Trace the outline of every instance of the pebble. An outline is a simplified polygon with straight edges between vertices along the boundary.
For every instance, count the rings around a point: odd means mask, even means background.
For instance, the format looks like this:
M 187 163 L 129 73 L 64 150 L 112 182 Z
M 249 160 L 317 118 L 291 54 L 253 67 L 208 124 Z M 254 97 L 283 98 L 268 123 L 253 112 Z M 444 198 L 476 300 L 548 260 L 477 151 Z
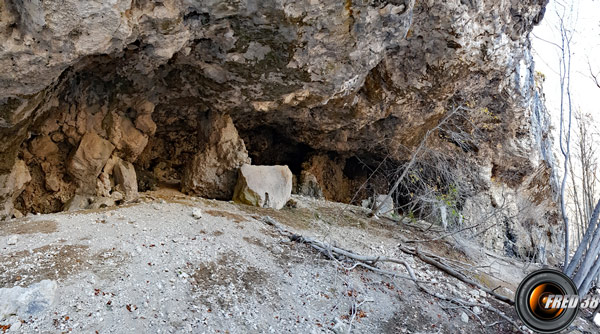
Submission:
M 22 324 L 20 320 L 18 320 L 11 324 L 10 329 L 11 332 L 18 332 L 19 328 L 20 330 L 21 324 Z
M 11 238 L 10 236 L 7 242 L 8 245 L 16 245 L 18 240 L 17 236 L 16 235 L 12 235 Z
M 461 321 L 465 323 L 468 323 L 469 322 L 469 318 L 467 314 L 464 312 L 462 312 L 461 315 Z
M 336 334 L 345 334 L 348 332 L 346 327 L 347 327 L 345 323 L 340 319 L 339 318 L 335 318 L 334 320 L 334 324 L 335 324 L 331 330 Z
M 482 313 L 482 309 L 480 307 L 476 306 L 474 306 L 473 309 L 473 314 L 474 312 L 477 316 L 478 315 Z
M 194 208 L 192 211 L 192 215 L 195 219 L 199 219 L 202 218 L 202 212 L 200 208 Z

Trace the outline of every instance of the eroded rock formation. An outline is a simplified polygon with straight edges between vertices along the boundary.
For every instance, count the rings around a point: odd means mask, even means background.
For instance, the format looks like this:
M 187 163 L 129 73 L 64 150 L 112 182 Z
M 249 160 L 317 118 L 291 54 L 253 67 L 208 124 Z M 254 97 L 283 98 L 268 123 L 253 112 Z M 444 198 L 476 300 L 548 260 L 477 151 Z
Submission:
M 240 137 L 230 117 L 221 115 L 214 112 L 208 112 L 205 119 L 201 119 L 197 130 L 198 142 L 203 148 L 188 161 L 184 168 L 182 178 L 182 188 L 184 192 L 200 194 L 207 197 L 228 200 L 232 198 L 238 175 L 238 170 L 242 165 L 250 163 L 244 143 Z
M 185 191 L 215 198 L 230 198 L 237 168 L 245 163 L 288 165 L 295 175 L 312 176 L 327 199 L 349 202 L 360 189 L 358 199 L 388 190 L 390 180 L 380 179 L 370 188 L 360 188 L 382 160 L 402 164 L 423 138 L 456 105 L 467 105 L 482 135 L 477 142 L 467 144 L 451 136 L 433 136 L 428 147 L 470 164 L 475 172 L 469 175 L 474 190 L 460 206 L 467 222 L 485 219 L 494 208 L 508 208 L 494 215 L 494 227 L 477 234 L 487 246 L 519 256 L 558 256 L 560 227 L 552 197 L 550 165 L 539 149 L 546 146 L 546 125 L 539 121 L 541 106 L 536 92 L 528 36 L 533 26 L 542 19 L 547 0 L 361 1 L 270 0 L 262 1 L 115 0 L 110 2 L 0 0 L 0 32 L 3 42 L 0 54 L 0 198 L 3 217 L 21 213 L 59 211 L 79 197 L 82 204 L 117 202 L 135 197 L 134 176 L 141 191 L 162 183 L 179 185 Z

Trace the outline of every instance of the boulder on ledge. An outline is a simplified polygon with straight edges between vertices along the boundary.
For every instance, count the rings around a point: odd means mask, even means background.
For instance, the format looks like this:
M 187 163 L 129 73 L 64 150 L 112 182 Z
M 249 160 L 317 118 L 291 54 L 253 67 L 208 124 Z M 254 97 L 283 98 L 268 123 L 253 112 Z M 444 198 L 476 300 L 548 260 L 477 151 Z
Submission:
M 290 170 L 287 166 L 253 166 L 246 164 L 240 168 L 237 184 L 235 188 L 233 200 L 236 202 L 255 206 L 281 209 L 291 197 L 292 183 L 292 174 Z

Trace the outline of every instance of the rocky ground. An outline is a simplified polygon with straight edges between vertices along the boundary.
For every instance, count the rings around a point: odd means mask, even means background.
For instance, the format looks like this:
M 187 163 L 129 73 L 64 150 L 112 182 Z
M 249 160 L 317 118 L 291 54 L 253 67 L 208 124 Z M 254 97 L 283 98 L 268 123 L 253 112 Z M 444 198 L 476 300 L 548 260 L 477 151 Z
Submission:
M 516 320 L 516 315 L 511 307 L 401 251 L 398 244 L 440 236 L 435 227 L 416 221 L 395 222 L 388 218 L 369 219 L 362 208 L 294 196 L 295 208 L 287 207 L 279 211 L 186 196 L 174 190 L 164 190 L 144 193 L 138 202 L 115 208 L 31 216 L 0 223 L 0 333 L 345 333 L 514 333 L 516 329 L 497 315 L 481 307 L 460 308 L 422 293 L 411 280 L 386 276 L 359 268 L 347 270 L 322 256 L 306 245 L 291 241 L 263 222 L 263 217 L 271 216 L 288 230 L 367 255 L 384 255 L 405 260 L 429 289 L 476 303 L 495 307 Z M 483 284 L 511 298 L 520 280 L 535 267 L 493 254 L 457 237 L 410 244 L 443 257 Z M 598 330 L 580 318 L 571 329 L 571 333 L 592 333 Z M 379 268 L 407 275 L 403 267 L 391 264 L 376 264 Z

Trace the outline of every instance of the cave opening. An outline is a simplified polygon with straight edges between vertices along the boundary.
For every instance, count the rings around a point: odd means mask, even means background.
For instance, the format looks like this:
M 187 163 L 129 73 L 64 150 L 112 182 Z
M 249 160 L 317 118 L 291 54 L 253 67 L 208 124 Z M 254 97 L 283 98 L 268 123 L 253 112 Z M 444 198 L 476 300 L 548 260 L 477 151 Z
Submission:
M 287 165 L 294 175 L 299 175 L 302 170 L 302 165 L 310 155 L 314 155 L 317 151 L 305 144 L 292 139 L 280 131 L 273 126 L 261 125 L 257 127 L 246 129 L 240 129 L 240 135 L 246 144 L 246 148 L 253 164 L 258 165 Z
M 130 65 L 128 58 L 138 54 L 128 49 L 122 57 L 105 55 L 89 57 L 65 71 L 57 83 L 46 92 L 46 100 L 38 107 L 36 119 L 28 128 L 28 135 L 19 146 L 17 157 L 32 179 L 14 201 L 14 207 L 21 213 L 47 213 L 84 208 L 98 208 L 126 202 L 134 198 L 136 193 L 166 187 L 203 197 L 230 200 L 237 177 L 237 168 L 246 163 L 257 165 L 287 165 L 295 177 L 293 192 L 340 202 L 358 204 L 369 196 L 387 191 L 387 182 L 367 182 L 379 159 L 371 153 L 338 152 L 313 148 L 299 140 L 292 130 L 293 125 L 266 121 L 259 117 L 251 122 L 243 122 L 248 116 L 236 118 L 241 111 L 233 109 L 231 113 L 215 110 L 213 101 L 205 99 L 200 92 L 202 88 L 185 87 L 186 93 L 181 90 L 181 67 L 171 63 L 161 66 L 160 73 L 142 82 L 121 76 L 122 69 Z M 198 75 L 197 70 L 187 69 L 186 77 Z M 138 43 L 136 49 L 144 47 Z

